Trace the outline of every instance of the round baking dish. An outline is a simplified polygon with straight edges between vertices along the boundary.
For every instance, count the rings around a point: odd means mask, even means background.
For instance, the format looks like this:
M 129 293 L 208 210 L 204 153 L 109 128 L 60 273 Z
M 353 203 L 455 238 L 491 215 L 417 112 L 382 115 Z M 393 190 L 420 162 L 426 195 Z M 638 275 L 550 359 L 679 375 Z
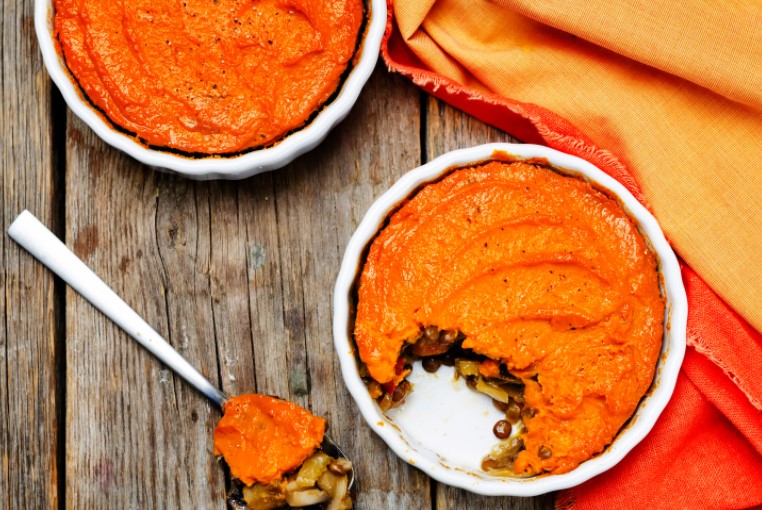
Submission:
M 316 147 L 336 124 L 345 118 L 354 104 L 376 64 L 387 17 L 385 0 L 366 0 L 367 20 L 358 51 L 353 60 L 353 67 L 343 81 L 337 93 L 307 125 L 291 133 L 270 147 L 248 151 L 237 155 L 200 157 L 188 156 L 143 145 L 132 136 L 118 130 L 99 112 L 87 100 L 72 77 L 58 52 L 53 30 L 54 9 L 52 0 L 35 0 L 35 27 L 45 65 L 49 74 L 61 92 L 70 109 L 92 129 L 102 139 L 110 145 L 125 152 L 142 163 L 181 174 L 192 179 L 240 179 L 285 166 L 298 156 Z
M 345 382 L 367 423 L 399 457 L 441 482 L 485 495 L 533 496 L 577 485 L 611 468 L 649 433 L 672 394 L 685 351 L 687 302 L 678 262 L 655 219 L 622 185 L 589 162 L 542 146 L 517 144 L 489 144 L 448 153 L 408 173 L 373 203 L 348 244 L 335 287 L 333 334 Z M 515 160 L 540 159 L 562 173 L 578 176 L 615 195 L 637 224 L 658 259 L 662 291 L 666 301 L 663 344 L 652 385 L 632 417 L 615 439 L 602 453 L 584 462 L 568 473 L 521 479 L 490 476 L 475 466 L 486 453 L 483 445 L 497 442 L 490 429 L 495 418 L 489 415 L 493 407 L 487 398 L 475 397 L 476 392 L 463 391 L 447 380 L 447 375 L 433 374 L 439 381 L 414 380 L 425 371 L 415 369 L 411 377 L 416 387 L 408 398 L 421 394 L 414 404 L 408 400 L 400 413 L 395 408 L 384 414 L 369 394 L 359 374 L 352 335 L 355 286 L 368 245 L 383 225 L 388 215 L 422 185 L 436 180 L 452 169 L 494 159 L 495 152 Z M 450 429 L 436 433 L 436 421 L 448 421 Z M 441 411 L 442 407 L 455 408 L 450 415 L 430 416 Z M 462 462 L 470 455 L 475 462 Z

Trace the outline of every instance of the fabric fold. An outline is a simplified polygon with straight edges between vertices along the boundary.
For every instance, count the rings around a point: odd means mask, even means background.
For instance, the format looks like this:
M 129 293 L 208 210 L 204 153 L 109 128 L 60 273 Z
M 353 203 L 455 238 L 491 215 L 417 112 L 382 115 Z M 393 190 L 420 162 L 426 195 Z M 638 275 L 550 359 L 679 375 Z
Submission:
M 708 382 L 714 384 L 716 379 L 705 380 L 705 375 L 716 369 L 710 361 L 689 346 L 685 360 L 686 369 L 680 375 L 672 399 L 650 434 L 617 465 L 605 473 L 579 486 L 559 493 L 555 506 L 560 510 L 584 510 L 616 508 L 664 508 L 741 509 L 758 507 L 762 502 L 762 464 L 759 451 L 752 446 L 747 438 L 725 414 L 704 397 L 702 389 Z M 745 432 L 759 434 L 760 411 L 756 411 L 756 432 L 747 429 Z
M 699 85 L 732 100 L 762 111 L 762 10 L 748 2 L 725 2 L 722 6 L 701 0 L 685 0 L 681 2 L 627 2 L 556 0 L 539 2 L 528 0 L 493 0 L 496 4 L 546 25 L 576 36 L 615 53 Z

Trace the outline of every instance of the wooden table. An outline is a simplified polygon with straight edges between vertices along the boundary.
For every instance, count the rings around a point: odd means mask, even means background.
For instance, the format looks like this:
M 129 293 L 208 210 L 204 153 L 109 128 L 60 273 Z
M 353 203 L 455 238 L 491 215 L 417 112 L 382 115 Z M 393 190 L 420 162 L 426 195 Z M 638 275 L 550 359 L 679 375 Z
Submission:
M 23 208 L 31 210 L 206 376 L 230 394 L 257 391 L 290 399 L 329 419 L 331 434 L 355 462 L 358 475 L 356 509 L 445 509 L 552 508 L 552 498 L 483 498 L 439 484 L 397 458 L 365 424 L 343 384 L 332 344 L 332 290 L 346 243 L 372 201 L 406 171 L 446 151 L 491 141 L 510 141 L 509 137 L 435 100 L 379 65 L 349 117 L 317 148 L 285 168 L 239 182 L 195 182 L 152 170 L 109 147 L 68 110 L 43 68 L 34 32 L 31 1 L 9 0 L 2 15 L 2 222 L 3 230 Z M 0 291 L 0 508 L 223 508 L 228 476 L 212 453 L 211 431 L 220 413 L 3 234 Z

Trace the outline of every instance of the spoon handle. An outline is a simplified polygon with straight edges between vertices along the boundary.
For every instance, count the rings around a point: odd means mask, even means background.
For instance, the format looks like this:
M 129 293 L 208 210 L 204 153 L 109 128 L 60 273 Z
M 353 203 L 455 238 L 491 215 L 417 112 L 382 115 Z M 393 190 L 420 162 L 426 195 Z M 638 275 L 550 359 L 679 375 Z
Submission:
M 7 234 L 54 273 L 60 277 L 95 307 L 120 327 L 144 347 L 201 393 L 221 408 L 228 397 L 215 387 L 152 328 L 31 213 L 25 210 L 14 221 L 8 229 Z

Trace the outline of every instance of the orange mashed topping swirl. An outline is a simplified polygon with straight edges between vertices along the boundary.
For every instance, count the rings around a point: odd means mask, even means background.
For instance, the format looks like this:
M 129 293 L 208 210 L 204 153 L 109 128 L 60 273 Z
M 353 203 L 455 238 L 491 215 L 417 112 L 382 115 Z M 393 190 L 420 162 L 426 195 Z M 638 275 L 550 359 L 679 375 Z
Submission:
M 660 295 L 657 261 L 631 218 L 617 201 L 583 180 L 558 173 L 539 164 L 494 162 L 457 170 L 435 183 L 426 185 L 394 213 L 371 245 L 360 278 L 354 336 L 360 357 L 371 377 L 380 383 L 399 383 L 400 374 L 398 360 L 405 344 L 417 342 L 423 328 L 433 325 L 442 330 L 457 330 L 465 336 L 462 347 L 500 362 L 525 385 L 524 400 L 535 413 L 524 418 L 523 449 L 517 456 L 513 469 L 517 474 L 565 473 L 605 448 L 631 416 L 652 381 L 662 343 L 664 302 Z
M 225 154 L 270 145 L 304 124 L 337 89 L 356 49 L 365 10 L 360 0 L 55 0 L 55 32 L 67 66 L 89 100 L 119 127 L 135 135 L 146 144 L 190 153 Z
M 325 421 L 293 403 L 264 395 L 250 394 L 230 398 L 224 405 L 224 414 L 214 430 L 214 449 L 216 455 L 222 455 L 227 463 L 233 476 L 247 485 L 258 483 L 266 484 L 278 480 L 298 467 L 321 445 L 325 431 Z

